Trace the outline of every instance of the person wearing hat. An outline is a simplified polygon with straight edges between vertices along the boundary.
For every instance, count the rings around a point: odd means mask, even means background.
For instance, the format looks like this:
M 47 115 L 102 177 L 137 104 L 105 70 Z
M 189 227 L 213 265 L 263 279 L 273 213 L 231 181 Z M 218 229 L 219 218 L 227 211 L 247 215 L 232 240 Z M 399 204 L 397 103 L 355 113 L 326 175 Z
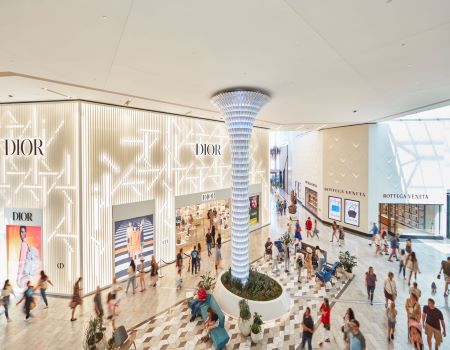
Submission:
M 305 262 L 305 266 L 307 271 L 307 281 L 309 281 L 312 275 L 313 268 L 312 263 L 312 255 L 313 251 L 312 251 L 311 247 L 307 247 L 306 250 Z

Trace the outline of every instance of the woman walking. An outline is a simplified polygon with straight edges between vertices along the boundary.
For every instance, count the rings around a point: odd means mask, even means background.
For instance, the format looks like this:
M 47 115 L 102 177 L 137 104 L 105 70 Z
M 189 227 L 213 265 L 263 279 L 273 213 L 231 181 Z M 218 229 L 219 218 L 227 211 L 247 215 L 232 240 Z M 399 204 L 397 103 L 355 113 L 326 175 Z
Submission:
M 391 302 L 395 302 L 397 295 L 397 290 L 395 281 L 393 278 L 395 273 L 389 272 L 387 277 L 384 283 L 385 306 L 385 308 L 388 308 L 389 299 Z
M 142 256 L 140 260 L 139 271 L 139 277 L 140 285 L 141 287 L 140 292 L 142 292 L 146 289 L 145 286 L 145 260 L 143 256 Z
M 338 243 L 340 248 L 343 243 L 344 245 L 344 240 L 345 236 L 344 229 L 342 225 L 340 225 L 338 229 Z
M 319 310 L 320 311 L 322 316 L 320 320 L 323 326 L 324 330 L 324 336 L 323 340 L 319 343 L 319 346 L 322 346 L 324 342 L 330 342 L 330 323 L 331 309 L 329 304 L 329 300 L 326 298 L 324 298 L 323 302 Z
M 111 321 L 112 327 L 114 331 L 116 329 L 115 324 L 115 316 L 117 316 L 116 311 L 116 302 L 112 293 L 108 293 L 107 299 L 108 315 L 107 319 Z
M 374 291 L 376 286 L 377 280 L 376 274 L 375 274 L 372 266 L 370 266 L 368 272 L 366 272 L 365 281 L 367 289 L 368 299 L 369 300 L 371 305 L 373 305 L 373 301 Z
M 305 262 L 305 266 L 307 271 L 307 281 L 309 282 L 310 279 L 312 275 L 313 266 L 312 265 L 312 249 L 309 247 L 307 247 L 306 250 Z
M 218 271 L 222 258 L 221 251 L 221 245 L 219 244 L 216 245 L 215 258 L 215 265 L 216 275 Z
M 387 310 L 388 330 L 387 329 L 388 335 L 388 342 L 389 342 L 394 339 L 394 335 L 396 323 L 397 311 L 395 307 L 395 302 L 391 302 L 390 306 Z
M 158 265 L 155 258 L 155 255 L 152 255 L 151 262 L 151 270 L 150 274 L 151 282 L 151 286 L 156 287 L 158 279 Z
M 82 277 L 79 277 L 74 286 L 73 291 L 72 299 L 70 305 L 71 310 L 72 308 L 72 313 L 70 321 L 76 321 L 76 318 L 74 317 L 76 308 L 78 305 L 82 305 L 81 292 L 82 289 L 81 286 Z
M 299 219 L 298 221 L 297 219 L 295 227 L 294 240 L 296 243 L 297 244 L 301 244 L 302 238 L 301 231 L 301 227 L 299 223 Z
M 30 281 L 29 280 L 26 284 L 26 288 L 22 297 L 17 303 L 16 305 L 18 305 L 24 300 L 25 300 L 24 311 L 26 315 L 25 321 L 28 321 L 30 317 L 30 313 L 31 311 L 35 306 L 34 298 L 33 297 L 34 291 L 34 287 L 32 286 Z
M 135 289 L 136 287 L 135 283 L 136 275 L 136 266 L 133 259 L 131 259 L 130 264 L 128 268 L 128 281 L 126 291 L 127 294 L 130 286 L 131 283 L 132 285 L 133 290 L 133 294 L 135 293 Z
M 306 307 L 306 309 L 303 315 L 303 320 L 301 324 L 303 330 L 301 344 L 300 349 L 304 349 L 305 345 L 308 344 L 308 350 L 312 350 L 312 339 L 314 331 L 314 322 L 311 316 L 311 311 L 309 307 Z
M 402 249 L 400 253 L 399 273 L 399 278 L 401 274 L 403 271 L 403 278 L 405 281 L 406 277 L 406 269 L 407 257 L 406 253 L 404 249 Z
M 408 286 L 410 286 L 411 282 L 411 278 L 414 273 L 414 279 L 416 282 L 417 278 L 417 272 L 421 273 L 420 272 L 418 261 L 416 257 L 416 256 L 415 252 L 410 252 L 412 253 L 408 256 L 406 266 L 408 268 L 409 272 Z
M 176 257 L 176 264 L 177 272 L 178 276 L 176 282 L 176 289 L 181 288 L 182 282 L 183 282 L 182 278 L 183 260 L 183 250 L 184 249 L 180 248 L 179 252 Z
M 346 343 L 349 342 L 349 334 L 351 330 L 351 322 L 355 320 L 355 316 L 353 311 L 352 308 L 348 308 L 343 318 L 343 323 L 344 323 L 341 329 L 343 333 L 343 338 Z
M 334 240 L 335 237 L 339 243 L 339 238 L 337 234 L 338 230 L 338 226 L 336 222 L 337 221 L 333 221 L 332 226 L 331 224 L 332 229 L 332 233 L 330 242 L 332 243 Z
M 288 273 L 290 272 L 290 253 L 289 244 L 287 241 L 285 244 L 285 272 Z
M 38 282 L 38 286 L 40 289 L 40 293 L 43 300 L 45 304 L 45 308 L 48 308 L 48 303 L 46 295 L 46 291 L 48 287 L 49 283 L 52 287 L 53 285 L 53 284 L 49 279 L 47 275 L 46 275 L 44 271 L 41 271 L 40 274 L 40 278 Z
M 3 288 L 1 292 L 1 298 L 2 298 L 5 316 L 8 322 L 11 321 L 8 310 L 9 310 L 10 299 L 10 295 L 13 294 L 15 298 L 16 296 L 10 283 L 8 279 L 7 279 L 4 284 Z

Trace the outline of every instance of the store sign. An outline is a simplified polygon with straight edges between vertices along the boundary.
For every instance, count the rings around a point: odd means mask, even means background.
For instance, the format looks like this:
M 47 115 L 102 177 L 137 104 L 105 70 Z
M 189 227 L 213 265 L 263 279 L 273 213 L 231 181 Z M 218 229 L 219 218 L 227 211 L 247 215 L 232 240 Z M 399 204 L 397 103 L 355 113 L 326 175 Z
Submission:
M 394 199 L 413 199 L 420 200 L 429 199 L 427 194 L 423 193 L 418 193 L 420 194 L 414 193 L 410 194 L 400 193 L 394 193 L 390 194 L 383 194 L 383 198 Z
M 27 156 L 44 156 L 43 149 L 43 139 L 36 139 L 26 138 L 24 139 L 5 139 L 5 155 L 8 156 L 13 155 L 22 156 L 20 155 Z
M 326 188 L 325 186 L 324 191 L 329 192 L 340 194 L 344 194 L 353 196 L 366 197 L 366 193 L 358 191 L 348 190 L 339 189 L 327 187 Z
M 216 193 L 214 192 L 208 192 L 210 193 L 206 193 L 202 194 L 202 201 L 208 201 L 215 200 L 216 198 Z
M 33 214 L 29 212 L 12 212 L 12 220 L 15 221 L 33 221 Z
M 218 156 L 222 155 L 221 152 L 221 145 L 217 144 L 201 144 L 197 143 L 195 147 L 195 155 L 199 156 L 200 155 L 207 155 Z

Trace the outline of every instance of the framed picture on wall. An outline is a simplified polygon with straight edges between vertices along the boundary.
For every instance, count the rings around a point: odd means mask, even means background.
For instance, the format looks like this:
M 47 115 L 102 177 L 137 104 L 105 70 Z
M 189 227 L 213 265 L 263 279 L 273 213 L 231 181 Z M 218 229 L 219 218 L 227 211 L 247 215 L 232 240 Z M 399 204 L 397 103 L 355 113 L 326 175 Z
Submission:
M 341 221 L 342 211 L 342 199 L 338 197 L 330 196 L 328 196 L 328 218 L 331 220 L 337 221 Z
M 358 201 L 353 200 L 345 199 L 345 203 L 344 222 L 347 224 L 360 227 L 359 226 L 360 216 L 360 202 Z

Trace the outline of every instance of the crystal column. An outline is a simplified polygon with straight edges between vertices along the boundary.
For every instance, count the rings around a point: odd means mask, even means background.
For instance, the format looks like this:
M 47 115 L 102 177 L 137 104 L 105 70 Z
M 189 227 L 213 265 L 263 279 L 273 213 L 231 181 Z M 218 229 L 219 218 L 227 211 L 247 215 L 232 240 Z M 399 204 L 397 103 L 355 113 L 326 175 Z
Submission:
M 231 269 L 232 277 L 240 279 L 244 285 L 247 283 L 249 274 L 249 261 L 248 242 L 249 228 L 248 224 L 249 218 L 249 200 L 248 196 L 249 174 L 249 148 L 254 120 L 259 111 L 267 102 L 269 98 L 267 95 L 256 91 L 237 90 L 219 93 L 212 98 L 212 102 L 221 112 L 224 117 L 230 138 L 232 157 L 232 220 L 231 226 L 232 238 L 232 264 Z

